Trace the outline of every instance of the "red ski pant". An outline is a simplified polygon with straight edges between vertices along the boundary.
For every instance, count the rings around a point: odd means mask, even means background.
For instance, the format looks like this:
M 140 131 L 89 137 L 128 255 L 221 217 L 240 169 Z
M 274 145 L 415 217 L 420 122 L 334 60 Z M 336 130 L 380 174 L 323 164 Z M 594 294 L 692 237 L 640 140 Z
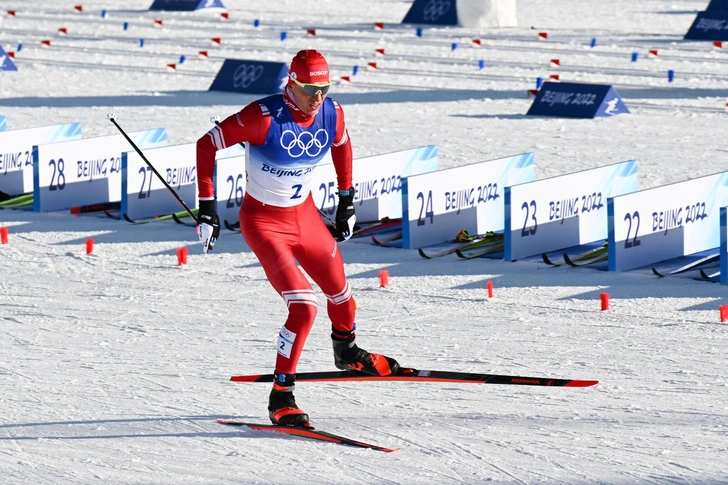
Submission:
M 239 215 L 242 235 L 259 260 L 269 281 L 288 306 L 288 317 L 279 334 L 278 349 L 275 371 L 284 374 L 295 374 L 300 354 L 317 313 L 317 300 L 309 281 L 297 265 L 296 261 L 322 290 L 328 300 L 327 309 L 333 328 L 337 333 L 344 334 L 354 331 L 355 305 L 345 274 L 342 257 L 337 244 L 324 224 L 310 194 L 303 204 L 292 207 L 281 207 L 266 205 L 246 194 Z

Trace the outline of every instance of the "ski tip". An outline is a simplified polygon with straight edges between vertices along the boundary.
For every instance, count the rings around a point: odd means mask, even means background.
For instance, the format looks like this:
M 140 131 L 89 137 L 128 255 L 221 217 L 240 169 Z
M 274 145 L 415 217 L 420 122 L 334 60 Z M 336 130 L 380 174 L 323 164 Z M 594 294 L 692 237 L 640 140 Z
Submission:
M 224 226 L 229 230 L 235 232 L 240 232 L 239 225 L 239 223 L 231 222 L 225 219 L 224 222 Z
M 701 269 L 700 272 L 701 276 L 705 279 L 712 280 L 712 279 L 720 276 L 720 271 L 717 272 L 712 274 L 708 274 L 708 273 Z
M 590 387 L 595 385 L 599 383 L 599 381 L 597 380 L 572 380 L 563 387 Z
M 235 382 L 266 382 L 260 378 L 264 376 L 256 375 L 239 375 L 237 376 L 231 376 L 230 381 Z M 269 381 L 272 382 L 272 379 Z
M 428 255 L 420 248 L 418 248 L 419 255 L 422 257 L 426 259 L 430 259 Z
M 660 273 L 653 267 L 651 268 L 653 273 L 653 274 L 660 278 L 664 277 L 664 275 Z

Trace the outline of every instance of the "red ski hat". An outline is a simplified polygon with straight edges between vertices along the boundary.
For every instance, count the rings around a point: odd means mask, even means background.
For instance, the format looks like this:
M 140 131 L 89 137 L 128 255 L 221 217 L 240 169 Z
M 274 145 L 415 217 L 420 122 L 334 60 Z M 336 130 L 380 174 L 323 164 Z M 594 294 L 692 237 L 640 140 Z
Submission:
M 330 80 L 328 63 L 322 54 L 316 50 L 300 50 L 292 60 L 289 71 L 289 75 L 293 78 L 304 84 L 313 83 L 328 83 Z

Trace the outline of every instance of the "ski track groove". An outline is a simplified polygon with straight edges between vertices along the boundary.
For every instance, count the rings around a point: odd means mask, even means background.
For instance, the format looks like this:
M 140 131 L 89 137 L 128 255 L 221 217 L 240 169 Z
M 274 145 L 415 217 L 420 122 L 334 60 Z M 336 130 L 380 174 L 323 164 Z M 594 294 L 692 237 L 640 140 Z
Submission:
M 516 475 L 515 472 L 510 471 L 502 466 L 497 464 L 470 450 L 465 448 L 462 444 L 454 440 L 450 439 L 448 442 L 452 448 L 459 451 L 461 455 L 465 455 L 475 459 L 476 461 L 484 463 L 491 468 L 508 477 L 518 483 L 525 485 L 532 482 L 527 479 L 523 479 Z M 460 427 L 454 424 L 449 423 L 445 425 L 453 430 L 456 435 L 460 435 L 464 432 Z M 500 443 L 494 442 L 498 446 L 504 446 L 510 449 L 514 449 L 512 445 L 504 443 Z M 535 473 L 514 465 L 510 468 L 514 468 L 526 473 Z M 558 481 L 558 479 L 548 475 L 536 473 L 537 475 L 541 475 L 551 480 Z M 523 453 L 519 450 L 515 451 L 519 453 Z
M 35 474 L 37 479 L 47 483 L 54 484 L 58 483 L 57 478 L 66 476 L 66 478 L 70 479 L 69 483 L 77 483 L 79 478 L 77 474 L 70 473 L 57 466 L 47 465 L 43 463 L 34 464 L 29 457 L 23 462 L 32 469 Z M 27 456 L 23 448 L 17 440 L 13 440 L 22 455 Z M 11 437 L 18 438 L 10 430 Z M 50 474 L 53 478 L 48 478 Z M 69 445 L 61 444 L 67 447 Z
M 411 452 L 413 448 L 418 448 L 429 455 L 435 454 L 446 460 L 447 456 L 432 445 L 423 445 L 420 440 L 414 441 L 404 438 L 396 433 L 387 431 L 386 428 L 376 428 L 359 420 L 350 427 L 357 429 L 361 429 L 366 433 L 367 430 L 371 431 L 373 436 L 379 435 L 388 436 L 393 439 L 402 442 L 408 443 L 412 447 L 406 447 L 400 446 L 402 453 Z M 446 474 L 434 468 L 426 468 L 433 474 L 439 475 L 456 483 L 470 483 L 459 477 L 457 478 Z M 387 481 L 387 483 L 401 483 L 397 481 Z M 450 466 L 449 470 L 454 471 Z M 391 444 L 386 446 L 395 446 Z M 439 481 L 436 483 L 444 483 Z M 380 480 L 384 480 L 382 477 Z
M 411 446 L 405 447 L 401 447 L 403 452 L 411 451 L 414 448 L 419 448 L 422 453 L 428 455 L 436 455 L 444 459 L 448 459 L 449 455 L 441 451 L 439 447 L 424 439 L 412 440 L 405 438 L 399 434 L 387 431 L 386 428 L 378 428 L 361 422 L 357 422 L 356 427 L 366 430 L 370 430 L 375 434 L 388 436 L 398 441 L 407 443 Z M 433 468 L 427 468 L 431 473 L 440 475 L 456 483 L 462 483 L 464 484 L 471 483 L 469 480 L 465 479 L 455 470 L 451 466 L 447 468 L 458 476 L 456 477 L 445 474 Z M 420 431 L 419 436 L 425 436 Z

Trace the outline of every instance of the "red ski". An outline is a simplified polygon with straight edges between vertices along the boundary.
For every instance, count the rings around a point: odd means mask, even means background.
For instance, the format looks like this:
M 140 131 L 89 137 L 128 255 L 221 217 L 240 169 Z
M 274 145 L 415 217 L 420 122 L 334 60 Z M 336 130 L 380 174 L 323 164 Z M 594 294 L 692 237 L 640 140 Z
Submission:
M 316 382 L 339 381 L 405 381 L 494 384 L 541 386 L 566 387 L 588 387 L 596 385 L 599 381 L 593 380 L 560 379 L 544 377 L 531 377 L 473 373 L 429 370 L 419 370 L 411 368 L 401 368 L 397 375 L 383 376 L 375 376 L 355 371 L 305 372 L 296 374 L 296 381 L 312 381 Z M 273 374 L 257 374 L 232 376 L 230 380 L 236 382 L 273 382 Z
M 217 422 L 221 424 L 233 426 L 245 426 L 254 430 L 278 432 L 296 436 L 340 444 L 386 452 L 396 452 L 400 450 L 399 448 L 393 449 L 362 442 L 316 429 L 312 427 L 284 426 L 269 424 L 258 424 L 234 420 L 218 419 Z

